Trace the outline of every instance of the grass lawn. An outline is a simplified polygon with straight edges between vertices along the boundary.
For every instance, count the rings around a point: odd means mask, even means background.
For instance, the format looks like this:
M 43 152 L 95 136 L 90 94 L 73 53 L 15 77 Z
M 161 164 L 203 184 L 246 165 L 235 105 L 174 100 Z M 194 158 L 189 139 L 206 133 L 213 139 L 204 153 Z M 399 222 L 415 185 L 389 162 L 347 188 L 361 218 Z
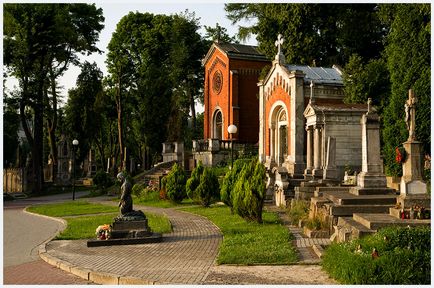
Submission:
M 263 212 L 263 224 L 248 222 L 237 215 L 231 215 L 229 207 L 216 205 L 209 208 L 196 207 L 186 208 L 180 208 L 182 210 L 201 215 L 206 217 L 218 226 L 224 235 L 223 241 L 220 247 L 218 258 L 217 260 L 218 264 L 239 264 L 243 265 L 266 264 L 284 265 L 294 263 L 297 259 L 297 253 L 290 241 L 293 237 L 285 227 L 281 225 L 278 217 L 275 213 Z
M 181 203 L 177 204 L 172 202 L 173 201 L 165 200 L 160 200 L 159 197 L 159 192 L 152 192 L 145 195 L 147 196 L 137 197 L 133 195 L 133 203 L 136 205 L 141 205 L 154 207 L 163 208 L 171 208 L 194 205 L 193 201 L 192 200 L 188 198 L 184 199 Z
M 91 239 L 96 238 L 95 231 L 99 225 L 108 224 L 112 223 L 114 218 L 118 215 L 117 207 L 109 206 L 98 204 L 89 203 L 85 201 L 75 201 L 57 204 L 51 204 L 28 207 L 28 211 L 44 215 L 64 218 L 67 222 L 67 228 L 58 235 L 55 239 L 62 240 Z M 159 233 L 168 233 L 172 230 L 170 221 L 165 215 L 158 215 L 150 213 L 146 213 L 151 231 Z M 95 215 L 80 216 L 78 215 L 95 214 Z
M 86 201 L 82 200 L 77 200 L 56 204 L 51 204 L 31 206 L 27 210 L 31 212 L 54 217 L 74 216 L 81 215 L 91 214 L 108 213 L 113 213 L 118 211 L 117 207 L 98 204 L 90 203 Z

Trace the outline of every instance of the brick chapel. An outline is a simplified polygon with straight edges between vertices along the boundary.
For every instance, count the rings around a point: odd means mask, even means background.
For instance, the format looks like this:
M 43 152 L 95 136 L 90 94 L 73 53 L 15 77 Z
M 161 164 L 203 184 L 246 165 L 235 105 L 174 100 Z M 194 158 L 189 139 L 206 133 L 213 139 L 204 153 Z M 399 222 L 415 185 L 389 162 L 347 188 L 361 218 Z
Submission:
M 264 66 L 269 65 L 270 61 L 253 46 L 218 42 L 214 42 L 203 60 L 203 64 L 205 68 L 204 101 L 204 139 L 209 139 L 230 140 L 230 136 L 227 130 L 228 126 L 232 124 L 237 126 L 237 132 L 233 137 L 240 143 L 258 143 L 259 119 L 259 105 L 257 84 L 260 73 Z

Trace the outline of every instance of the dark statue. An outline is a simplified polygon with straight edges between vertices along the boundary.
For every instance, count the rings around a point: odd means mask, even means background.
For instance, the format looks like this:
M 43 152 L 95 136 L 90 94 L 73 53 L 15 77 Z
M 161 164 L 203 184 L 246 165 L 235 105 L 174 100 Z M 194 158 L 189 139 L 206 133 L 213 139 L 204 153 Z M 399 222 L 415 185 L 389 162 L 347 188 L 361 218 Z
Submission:
M 146 217 L 143 212 L 139 210 L 134 212 L 133 207 L 133 203 L 131 194 L 132 190 L 132 186 L 131 184 L 122 172 L 117 175 L 118 180 L 122 183 L 121 188 L 121 194 L 120 201 L 118 207 L 120 207 L 120 215 L 115 218 L 115 221 L 136 221 L 146 219 Z

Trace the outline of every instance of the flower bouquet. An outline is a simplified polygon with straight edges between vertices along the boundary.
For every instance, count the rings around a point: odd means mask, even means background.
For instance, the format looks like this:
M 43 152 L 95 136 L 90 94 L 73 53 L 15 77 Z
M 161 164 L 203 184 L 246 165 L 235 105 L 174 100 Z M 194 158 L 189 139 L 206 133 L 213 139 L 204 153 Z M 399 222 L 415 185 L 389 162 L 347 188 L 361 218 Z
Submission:
M 100 225 L 96 230 L 96 235 L 99 240 L 106 240 L 110 238 L 111 230 L 111 225 L 107 224 L 103 224 L 105 225 Z
M 405 162 L 406 158 L 406 152 L 404 148 L 404 147 L 400 146 L 402 147 L 396 147 L 395 152 L 395 159 L 398 164 L 401 164 Z

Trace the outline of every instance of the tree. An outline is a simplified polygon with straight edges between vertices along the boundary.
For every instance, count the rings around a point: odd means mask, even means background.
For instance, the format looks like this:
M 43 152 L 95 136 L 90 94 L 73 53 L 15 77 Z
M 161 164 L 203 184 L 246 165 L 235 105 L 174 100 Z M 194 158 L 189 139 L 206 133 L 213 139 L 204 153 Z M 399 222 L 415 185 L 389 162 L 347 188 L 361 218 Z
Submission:
M 343 77 L 345 96 L 344 102 L 349 103 L 367 103 L 368 98 L 371 98 L 374 106 L 378 108 L 377 112 L 382 115 L 385 106 L 387 106 L 390 92 L 390 77 L 386 62 L 383 58 L 369 60 L 368 63 L 364 63 L 363 58 L 355 53 L 350 59 L 344 70 Z
M 100 130 L 102 129 L 100 120 L 101 114 L 97 113 L 95 109 L 95 103 L 97 99 L 103 92 L 102 81 L 103 75 L 95 62 L 92 64 L 86 61 L 82 65 L 81 73 L 78 76 L 76 83 L 76 88 L 69 90 L 68 102 L 66 108 L 66 121 L 69 127 L 69 131 L 73 131 L 70 136 L 74 138 L 80 139 L 78 154 L 79 163 L 85 158 L 87 154 L 94 144 L 98 144 L 100 152 L 102 149 L 101 144 L 95 136 L 99 134 Z
M 239 177 L 234 185 L 234 189 L 231 195 L 234 212 L 248 221 L 255 221 L 262 224 L 262 211 L 264 202 L 266 182 L 265 181 L 265 166 L 256 159 L 254 159 L 243 166 Z
M 392 5 L 381 5 L 379 13 L 383 22 L 390 27 L 386 41 L 385 56 L 387 60 L 387 66 L 390 74 L 391 90 L 390 100 L 384 112 L 382 138 L 384 143 L 383 152 L 386 165 L 386 173 L 390 175 L 397 175 L 401 173 L 401 166 L 395 162 L 395 148 L 405 141 L 408 136 L 404 119 L 404 105 L 408 95 L 408 90 L 413 88 L 418 100 L 416 111 L 416 138 L 423 143 L 425 152 L 430 154 L 431 138 L 430 120 L 431 105 L 430 101 L 431 95 L 430 85 L 431 81 L 431 55 L 430 4 L 396 4 Z
M 69 62 L 76 58 L 75 53 L 89 53 L 97 50 L 95 44 L 98 40 L 98 34 L 104 26 L 100 23 L 104 20 L 101 9 L 97 9 L 95 5 L 79 4 L 4 4 L 4 61 L 9 70 L 10 74 L 18 79 L 21 91 L 20 102 L 20 120 L 27 139 L 32 149 L 32 172 L 33 192 L 38 193 L 42 190 L 43 176 L 42 165 L 44 105 L 48 81 L 52 81 L 65 70 Z M 30 108 L 33 112 L 33 128 L 27 125 L 26 112 Z M 53 109 L 56 113 L 56 93 L 53 93 Z M 49 128 L 55 130 L 54 121 Z M 66 67 L 55 70 L 58 65 Z
M 372 4 L 288 4 L 263 4 L 253 3 L 245 4 L 231 3 L 225 5 L 227 16 L 234 24 L 243 19 L 249 20 L 256 19 L 256 23 L 247 27 L 239 27 L 238 37 L 242 40 L 255 33 L 259 44 L 259 49 L 271 59 L 273 59 L 276 51 L 274 44 L 278 33 L 282 34 L 286 40 L 283 44 L 283 49 L 287 62 L 296 64 L 330 66 L 334 64 L 344 65 L 352 54 L 357 53 L 365 59 L 377 57 L 382 49 L 383 30 L 375 13 L 376 5 Z
M 165 185 L 167 196 L 170 200 L 176 203 L 180 203 L 187 196 L 185 189 L 186 181 L 186 177 L 185 172 L 182 167 L 175 163 L 172 167 L 171 171 L 169 173 L 166 177 L 166 183 Z
M 217 22 L 215 27 L 213 27 L 204 25 L 205 31 L 205 35 L 204 37 L 207 41 L 212 42 L 216 41 L 216 42 L 237 43 L 239 42 L 236 38 L 235 36 L 229 36 L 229 35 L 226 28 L 221 26 L 220 26 Z M 206 46 L 210 46 L 211 42 L 210 44 Z
M 203 81 L 203 73 L 200 60 L 205 51 L 201 36 L 197 33 L 198 27 L 198 21 L 193 14 L 186 13 L 179 15 L 155 15 L 147 13 L 132 12 L 122 18 L 108 46 L 109 50 L 107 61 L 112 89 L 114 88 L 118 114 L 118 127 L 119 143 L 122 159 L 125 140 L 124 129 L 131 129 L 135 138 L 127 142 L 136 144 L 144 152 L 139 154 L 143 155 L 145 168 L 150 167 L 152 155 L 161 152 L 161 142 L 180 140 L 184 137 L 189 109 L 193 112 L 193 127 L 195 122 L 194 100 L 198 99 Z M 123 109 L 130 109 L 127 114 Z M 127 118 L 128 114 L 135 117 Z

